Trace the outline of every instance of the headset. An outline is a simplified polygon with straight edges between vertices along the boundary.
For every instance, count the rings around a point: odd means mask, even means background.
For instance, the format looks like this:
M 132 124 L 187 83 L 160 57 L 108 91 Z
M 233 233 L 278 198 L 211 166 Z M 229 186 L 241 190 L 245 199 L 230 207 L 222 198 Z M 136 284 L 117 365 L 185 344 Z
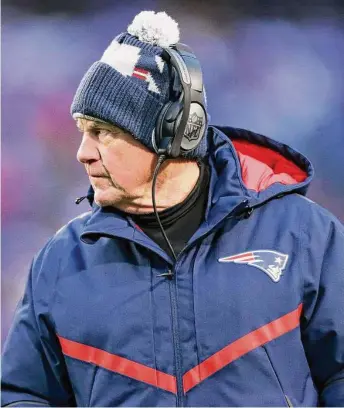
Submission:
M 198 146 L 205 134 L 207 127 L 206 99 L 204 90 L 202 73 L 200 64 L 190 47 L 182 43 L 178 43 L 172 47 L 164 48 L 161 57 L 175 69 L 178 75 L 182 87 L 182 91 L 177 101 L 170 101 L 164 105 L 158 117 L 155 129 L 152 136 L 152 141 L 158 155 L 162 155 L 173 158 L 179 157 L 183 152 L 187 152 L 193 150 Z
M 182 86 L 182 91 L 179 97 L 176 101 L 170 101 L 164 105 L 158 117 L 155 129 L 152 136 L 152 143 L 158 155 L 158 160 L 153 174 L 152 191 L 152 199 L 154 212 L 163 236 L 171 252 L 175 262 L 177 258 L 171 243 L 165 232 L 158 213 L 156 205 L 156 197 L 155 193 L 157 177 L 160 168 L 163 162 L 168 158 L 176 158 L 182 155 L 183 152 L 187 152 L 193 150 L 198 146 L 205 134 L 207 126 L 206 100 L 200 63 L 192 52 L 191 48 L 184 44 L 179 43 L 171 48 L 163 48 L 163 52 L 161 56 L 166 62 L 170 63 L 171 68 L 175 68 Z M 173 269 L 160 275 L 172 279 L 174 275 Z

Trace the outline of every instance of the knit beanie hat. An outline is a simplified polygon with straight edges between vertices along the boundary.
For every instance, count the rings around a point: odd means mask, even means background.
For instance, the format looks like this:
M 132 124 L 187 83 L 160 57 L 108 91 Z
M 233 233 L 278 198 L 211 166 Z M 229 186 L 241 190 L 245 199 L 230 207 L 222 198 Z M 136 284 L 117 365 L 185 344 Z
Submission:
M 99 120 L 116 125 L 132 134 L 135 138 L 155 153 L 152 137 L 155 130 L 157 119 L 164 105 L 171 100 L 176 100 L 182 90 L 175 72 L 162 58 L 163 48 L 176 44 L 179 40 L 179 33 L 178 24 L 164 12 L 143 11 L 136 16 L 126 32 L 117 36 L 108 47 L 99 61 L 95 62 L 88 70 L 82 79 L 74 97 L 71 107 L 71 113 L 74 118 L 80 117 Z M 182 153 L 182 157 L 193 158 L 203 158 L 207 151 L 207 138 L 203 136 L 202 140 L 194 150 Z

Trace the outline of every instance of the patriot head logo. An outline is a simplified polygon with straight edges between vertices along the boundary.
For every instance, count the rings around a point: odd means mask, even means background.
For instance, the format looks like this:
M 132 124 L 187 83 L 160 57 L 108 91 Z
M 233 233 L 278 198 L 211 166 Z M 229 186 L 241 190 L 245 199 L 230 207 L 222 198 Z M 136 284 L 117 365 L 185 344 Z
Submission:
M 288 255 L 276 251 L 268 250 L 258 250 L 254 251 L 246 252 L 218 259 L 219 262 L 231 262 L 239 264 L 247 264 L 255 267 L 260 269 L 266 273 L 274 282 L 279 282 L 282 272 L 285 268 L 288 260 Z

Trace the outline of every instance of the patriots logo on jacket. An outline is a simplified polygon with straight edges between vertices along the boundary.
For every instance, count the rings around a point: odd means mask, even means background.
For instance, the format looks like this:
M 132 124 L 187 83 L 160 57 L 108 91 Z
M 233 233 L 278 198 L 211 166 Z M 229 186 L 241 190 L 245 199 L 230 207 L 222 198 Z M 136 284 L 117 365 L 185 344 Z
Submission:
M 255 267 L 260 269 L 266 273 L 274 282 L 279 282 L 282 272 L 285 268 L 288 260 L 288 255 L 276 251 L 268 250 L 258 250 L 254 251 L 246 252 L 218 259 L 219 262 L 233 262 L 239 264 L 247 264 Z

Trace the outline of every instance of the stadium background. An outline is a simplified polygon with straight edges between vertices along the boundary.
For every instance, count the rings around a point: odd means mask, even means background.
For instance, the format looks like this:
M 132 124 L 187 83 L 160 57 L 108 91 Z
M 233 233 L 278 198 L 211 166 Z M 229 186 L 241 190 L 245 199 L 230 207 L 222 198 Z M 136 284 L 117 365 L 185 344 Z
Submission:
M 212 123 L 246 128 L 265 134 L 290 145 L 306 154 L 315 165 L 316 175 L 308 196 L 330 210 L 344 223 L 344 2 L 331 0 L 321 2 L 314 0 L 265 1 L 245 0 L 207 1 L 149 0 L 136 1 L 93 0 L 3 0 L 2 91 L 2 341 L 6 338 L 17 302 L 22 293 L 32 257 L 44 244 L 52 234 L 70 219 L 89 209 L 86 201 L 76 207 L 74 199 L 86 193 L 88 185 L 83 169 L 75 158 L 80 136 L 69 114 L 69 108 L 74 91 L 87 68 L 99 58 L 114 36 L 125 29 L 135 15 L 143 9 L 159 11 L 164 10 L 179 22 L 183 41 L 191 46 L 202 63 Z

